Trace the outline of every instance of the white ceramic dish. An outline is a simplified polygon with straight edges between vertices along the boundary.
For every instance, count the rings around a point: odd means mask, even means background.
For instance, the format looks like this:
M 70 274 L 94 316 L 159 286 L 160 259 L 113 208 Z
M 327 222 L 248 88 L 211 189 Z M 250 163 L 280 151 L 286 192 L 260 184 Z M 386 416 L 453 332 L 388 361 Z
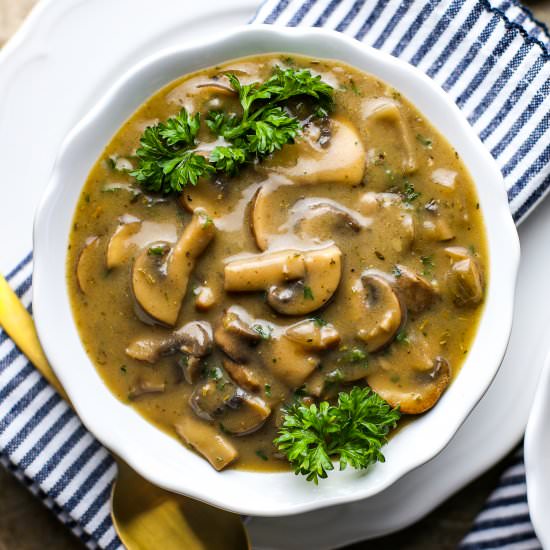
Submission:
M 212 0 L 200 3 L 190 3 L 179 0 L 156 0 L 153 11 L 149 0 L 119 0 L 115 3 L 93 0 L 77 3 L 72 0 L 41 0 L 8 47 L 0 49 L 0 150 L 11 150 L 3 159 L 3 199 L 0 203 L 0 228 L 11 237 L 3 241 L 0 269 L 5 274 L 31 249 L 32 217 L 66 132 L 89 110 L 105 88 L 105 83 L 119 74 L 121 66 L 127 66 L 164 47 L 179 44 L 183 35 L 189 41 L 250 21 L 260 0 Z M 545 201 L 519 228 L 522 250 L 512 334 L 505 358 L 491 386 L 449 444 L 437 457 L 408 474 L 384 491 L 371 498 L 304 514 L 271 518 L 251 517 L 247 525 L 255 550 L 301 550 L 305 547 L 327 550 L 399 530 L 417 521 L 508 453 L 522 439 L 550 339 L 550 311 L 538 305 L 550 302 L 548 239 L 550 228 L 550 201 Z M 47 132 L 29 132 L 44 113 L 45 103 L 52 121 Z M 400 34 L 396 33 L 384 45 L 388 52 L 396 46 Z M 6 183 L 25 180 L 25 200 L 21 201 L 21 188 Z M 40 102 L 32 101 L 36 81 L 40 83 Z M 33 150 L 33 163 L 27 162 L 29 148 Z M 419 65 L 425 68 L 432 62 L 428 59 Z M 101 40 L 97 40 L 98 25 L 102 30 Z M 128 25 L 128 11 L 132 13 L 132 25 Z M 506 419 L 506 429 L 502 429 L 502 419 Z M 82 71 L 82 59 L 87 59 Z M 52 41 L 52 28 L 56 38 Z
M 543 372 L 540 377 L 537 391 L 527 426 L 524 443 L 524 450 L 527 484 L 527 492 L 531 521 L 543 548 L 550 548 L 550 428 L 549 424 L 550 416 L 550 353 L 544 362 Z
M 445 447 L 486 390 L 496 373 L 505 350 L 511 326 L 515 281 L 519 258 L 519 242 L 509 211 L 500 172 L 456 107 L 437 86 L 421 73 L 392 57 L 370 49 L 337 33 L 314 29 L 286 29 L 259 27 L 245 27 L 203 43 L 166 50 L 138 64 L 121 78 L 70 134 L 61 150 L 48 187 L 37 213 L 35 227 L 34 313 L 41 340 L 56 372 L 85 424 L 104 444 L 118 454 L 142 475 L 158 485 L 240 513 L 270 516 L 296 513 L 368 497 L 379 493 L 408 472 L 431 459 Z M 130 408 L 117 401 L 106 388 L 84 351 L 72 319 L 65 282 L 65 254 L 70 225 L 80 188 L 95 160 L 110 137 L 131 113 L 157 89 L 182 74 L 236 57 L 269 51 L 281 51 L 341 59 L 375 75 L 397 88 L 417 106 L 451 142 L 469 168 L 475 181 L 484 182 L 478 191 L 488 230 L 490 271 L 500 275 L 491 279 L 484 312 L 476 339 L 460 375 L 433 410 L 402 431 L 386 448 L 387 463 L 376 466 L 367 474 L 348 471 L 335 473 L 319 487 L 313 487 L 290 473 L 262 474 L 231 470 L 220 474 L 213 471 L 207 463 L 149 424 Z

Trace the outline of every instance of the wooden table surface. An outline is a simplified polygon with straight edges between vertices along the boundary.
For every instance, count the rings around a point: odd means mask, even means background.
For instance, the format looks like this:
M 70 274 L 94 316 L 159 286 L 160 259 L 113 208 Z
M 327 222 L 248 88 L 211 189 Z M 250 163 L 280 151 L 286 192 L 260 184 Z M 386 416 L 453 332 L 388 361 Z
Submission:
M 371 541 L 354 545 L 348 550 L 379 550 L 383 549 L 402 550 L 453 550 L 467 532 L 490 492 L 495 486 L 501 473 L 510 459 L 506 458 L 492 469 L 458 493 L 417 524 L 396 534 Z M 71 534 L 17 479 L 0 466 L 0 550 L 81 550 L 85 546 Z M 0 0 L 0 47 L 17 28 L 37 0 Z M 533 0 L 525 2 L 538 18 L 550 25 L 550 0 Z

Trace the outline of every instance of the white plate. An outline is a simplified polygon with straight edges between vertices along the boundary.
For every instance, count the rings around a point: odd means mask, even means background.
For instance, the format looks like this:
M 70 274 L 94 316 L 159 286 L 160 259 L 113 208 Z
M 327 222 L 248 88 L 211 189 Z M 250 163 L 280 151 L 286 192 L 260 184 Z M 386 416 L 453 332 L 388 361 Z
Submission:
M 0 54 L 0 147 L 4 171 L 0 216 L 3 241 L 0 270 L 5 273 L 30 250 L 34 207 L 48 177 L 61 140 L 123 66 L 163 47 L 173 44 L 183 36 L 188 38 L 247 22 L 260 2 L 256 0 L 208 0 L 201 4 L 174 0 L 70 0 L 43 0 L 19 34 Z M 550 303 L 550 259 L 547 252 L 547 236 L 550 232 L 550 202 L 546 201 L 520 229 L 523 263 L 520 273 L 515 324 L 507 356 L 491 388 L 450 445 L 434 460 L 405 477 L 398 483 L 374 499 L 291 518 L 267 519 L 253 518 L 248 525 L 256 548 L 303 548 L 305 539 L 309 546 L 324 549 L 398 530 L 416 521 L 497 461 L 519 442 L 524 431 L 546 349 L 540 345 L 550 314 L 541 304 Z M 46 131 L 36 132 L 37 120 Z
M 549 424 L 550 416 L 550 354 L 548 354 L 539 382 L 537 391 L 529 419 L 524 442 L 528 500 L 531 519 L 537 535 L 544 548 L 550 548 L 550 430 Z

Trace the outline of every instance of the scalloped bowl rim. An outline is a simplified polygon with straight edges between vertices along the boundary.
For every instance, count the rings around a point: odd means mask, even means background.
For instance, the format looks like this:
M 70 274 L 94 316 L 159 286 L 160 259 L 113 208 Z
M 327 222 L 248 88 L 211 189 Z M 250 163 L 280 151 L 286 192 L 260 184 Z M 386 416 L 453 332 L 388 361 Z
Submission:
M 280 28 L 267 25 L 251 25 L 196 43 L 163 50 L 141 61 L 122 75 L 65 139 L 35 216 L 33 305 L 38 334 L 47 356 L 85 426 L 108 448 L 118 455 L 142 476 L 161 487 L 237 513 L 266 516 L 295 514 L 370 497 L 381 492 L 409 472 L 427 462 L 443 450 L 489 387 L 502 361 L 511 331 L 515 286 L 520 254 L 518 237 L 509 209 L 503 178 L 495 162 L 451 99 L 430 79 L 414 67 L 334 31 L 310 28 Z M 181 75 L 239 57 L 270 52 L 284 52 L 340 60 L 372 74 L 392 85 L 413 103 L 449 141 L 461 156 L 476 184 L 488 236 L 490 277 L 485 305 L 476 337 L 460 373 L 434 409 L 416 420 L 393 437 L 385 448 L 386 462 L 370 468 L 367 472 L 335 471 L 317 487 L 290 472 L 265 473 L 236 470 L 217 472 L 203 459 L 151 424 L 130 407 L 117 400 L 104 384 L 81 343 L 71 311 L 66 282 L 66 250 L 71 222 L 81 188 L 91 168 L 114 133 L 145 100 L 164 85 Z

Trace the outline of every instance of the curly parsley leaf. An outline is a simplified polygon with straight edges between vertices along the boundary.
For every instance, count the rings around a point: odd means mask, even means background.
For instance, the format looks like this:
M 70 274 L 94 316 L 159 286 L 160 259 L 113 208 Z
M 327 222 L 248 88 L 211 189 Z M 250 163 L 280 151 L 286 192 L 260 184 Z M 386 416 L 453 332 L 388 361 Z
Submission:
M 243 85 L 233 73 L 227 75 L 230 85 L 237 95 L 243 112 L 239 114 L 211 110 L 206 117 L 206 124 L 211 132 L 227 143 L 213 148 L 208 158 L 196 152 L 196 141 L 201 122 L 199 113 L 191 116 L 184 108 L 177 115 L 146 129 L 140 138 L 140 146 L 137 151 L 138 167 L 130 173 L 146 190 L 164 193 L 179 192 L 187 185 L 196 185 L 199 179 L 219 172 L 233 177 L 243 165 L 259 160 L 293 142 L 301 131 L 300 121 L 288 111 L 288 100 L 294 97 L 306 96 L 312 99 L 312 113 L 320 112 L 327 113 L 332 104 L 333 88 L 306 69 L 282 69 L 276 66 L 269 80 Z
M 204 156 L 197 154 L 193 149 L 200 124 L 200 114 L 190 116 L 183 108 L 179 114 L 154 126 L 146 128 L 140 140 L 140 146 L 136 153 L 138 160 L 138 168 L 130 173 L 146 190 L 164 193 L 179 192 L 187 185 L 196 185 L 199 178 L 214 173 L 215 169 Z
M 401 416 L 398 409 L 392 407 L 378 395 L 367 388 L 354 387 L 349 393 L 339 393 L 337 405 L 332 405 L 325 401 L 317 405 L 306 406 L 300 403 L 292 404 L 285 412 L 284 421 L 274 442 L 279 451 L 286 455 L 296 474 L 305 475 L 307 480 L 318 484 L 319 479 L 325 479 L 330 471 L 334 469 L 333 459 L 339 459 L 341 471 L 349 465 L 356 469 L 364 469 L 378 461 L 384 463 L 384 456 L 380 449 L 387 441 L 388 434 L 396 425 Z

